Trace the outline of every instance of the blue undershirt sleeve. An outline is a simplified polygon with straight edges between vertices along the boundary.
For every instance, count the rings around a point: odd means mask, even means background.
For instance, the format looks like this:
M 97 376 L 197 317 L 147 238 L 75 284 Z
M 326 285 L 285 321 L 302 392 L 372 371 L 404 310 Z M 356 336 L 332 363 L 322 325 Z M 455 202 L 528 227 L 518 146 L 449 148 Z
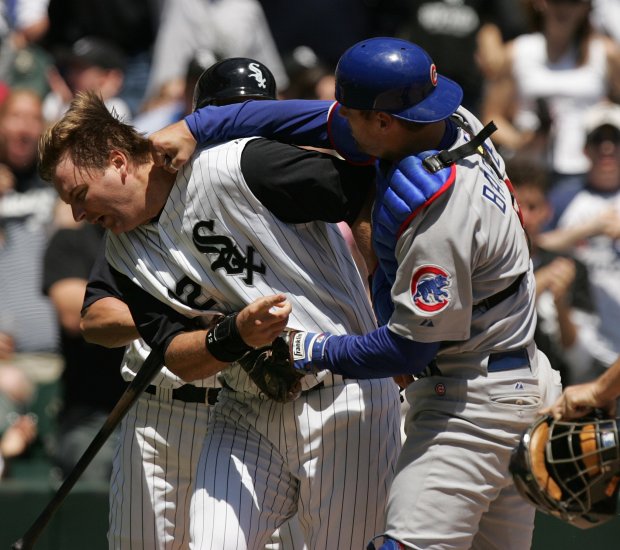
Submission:
M 313 100 L 252 100 L 241 103 L 222 106 L 209 106 L 199 109 L 187 116 L 185 120 L 196 141 L 201 144 L 226 141 L 237 138 L 259 136 L 294 144 L 321 147 L 331 147 L 328 134 L 328 115 L 333 102 Z
M 422 371 L 436 355 L 440 346 L 440 342 L 430 343 L 423 343 L 405 338 L 390 331 L 386 325 L 372 332 L 361 336 L 356 335 L 332 336 L 327 340 L 325 353 L 321 366 L 348 378 L 363 379 L 381 378 L 405 374 L 416 374 Z
M 235 138 L 260 136 L 290 144 L 334 149 L 348 161 L 355 164 L 371 164 L 375 159 L 359 151 L 351 133 L 347 120 L 339 114 L 340 106 L 335 102 L 315 100 L 251 100 L 243 103 L 220 106 L 206 106 L 188 115 L 185 120 L 193 136 L 199 144 L 203 144 L 228 141 Z

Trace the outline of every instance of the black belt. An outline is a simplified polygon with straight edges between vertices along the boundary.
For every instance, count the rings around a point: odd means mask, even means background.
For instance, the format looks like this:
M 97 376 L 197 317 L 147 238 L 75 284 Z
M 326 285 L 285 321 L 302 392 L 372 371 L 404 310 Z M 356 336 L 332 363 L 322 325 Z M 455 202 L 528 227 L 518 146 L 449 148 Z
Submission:
M 209 405 L 213 405 L 217 402 L 217 398 L 221 388 L 211 388 L 197 387 L 191 384 L 187 384 L 180 387 L 172 389 L 172 399 L 179 400 L 188 403 L 204 403 Z M 152 395 L 157 395 L 157 386 L 149 385 L 144 391 Z
M 485 311 L 490 309 L 518 291 L 521 283 L 526 273 L 522 273 L 507 287 L 503 290 L 473 305 L 473 310 L 484 309 Z

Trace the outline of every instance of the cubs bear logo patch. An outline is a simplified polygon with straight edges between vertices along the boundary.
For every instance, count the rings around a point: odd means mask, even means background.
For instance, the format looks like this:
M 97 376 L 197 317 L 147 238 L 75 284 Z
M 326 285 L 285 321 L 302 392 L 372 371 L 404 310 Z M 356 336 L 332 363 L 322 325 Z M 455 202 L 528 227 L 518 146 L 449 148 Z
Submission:
M 425 265 L 416 269 L 412 277 L 411 286 L 411 293 L 413 304 L 418 311 L 423 314 L 432 314 L 442 310 L 447 307 L 450 302 L 450 293 L 448 289 L 451 282 L 451 278 L 448 272 L 444 269 L 435 265 Z

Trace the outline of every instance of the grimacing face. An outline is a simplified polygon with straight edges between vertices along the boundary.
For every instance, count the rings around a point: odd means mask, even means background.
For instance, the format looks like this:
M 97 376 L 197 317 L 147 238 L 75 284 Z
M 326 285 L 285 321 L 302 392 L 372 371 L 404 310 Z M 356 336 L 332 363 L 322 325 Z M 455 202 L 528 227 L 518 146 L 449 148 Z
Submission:
M 111 154 L 111 161 L 104 170 L 93 169 L 89 170 L 76 167 L 69 155 L 65 155 L 55 170 L 53 181 L 61 200 L 71 206 L 74 219 L 100 225 L 116 234 L 129 231 L 144 223 L 144 192 L 128 173 L 125 156 Z

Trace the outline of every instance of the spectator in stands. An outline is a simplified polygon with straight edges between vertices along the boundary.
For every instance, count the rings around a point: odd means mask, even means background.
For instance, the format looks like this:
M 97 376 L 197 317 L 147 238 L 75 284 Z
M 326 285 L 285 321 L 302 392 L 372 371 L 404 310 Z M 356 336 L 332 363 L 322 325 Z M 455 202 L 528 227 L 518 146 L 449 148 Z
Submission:
M 0 184 L 0 265 L 0 334 L 3 339 L 11 341 L 12 351 L 3 361 L 18 361 L 38 369 L 37 365 L 47 359 L 58 366 L 57 357 L 46 355 L 57 351 L 57 326 L 55 317 L 50 301 L 41 295 L 42 258 L 51 226 L 54 205 L 56 201 L 54 190 L 41 181 L 36 170 L 37 143 L 43 128 L 41 101 L 35 92 L 24 90 L 12 91 L 0 108 L 0 177 L 5 182 Z
M 503 64 L 504 42 L 517 36 L 527 29 L 524 11 L 520 0 L 463 0 L 456 2 L 452 0 L 427 0 L 402 3 L 407 7 L 402 21 L 397 31 L 398 35 L 419 45 L 429 53 L 436 64 L 440 73 L 460 83 L 464 91 L 463 105 L 479 116 L 483 88 L 485 79 L 492 78 Z
M 222 59 L 230 57 L 248 57 L 258 60 L 268 66 L 275 77 L 278 89 L 285 89 L 289 82 L 278 50 L 275 44 L 259 0 L 220 0 L 216 2 L 206 2 L 202 0 L 167 0 L 162 15 L 162 21 L 154 48 L 153 64 L 146 95 L 147 100 L 158 94 L 163 85 L 175 80 L 184 81 L 186 67 L 197 52 L 210 51 L 215 59 Z
M 0 431 L 4 433 L 0 442 L 0 453 L 7 459 L 20 454 L 32 444 L 37 430 L 32 418 L 25 416 L 32 403 L 37 383 L 53 380 L 59 375 L 61 362 L 57 352 L 57 324 L 51 304 L 41 293 L 42 258 L 51 226 L 53 209 L 56 199 L 54 191 L 39 179 L 36 169 L 37 143 L 43 128 L 41 101 L 37 93 L 29 90 L 11 91 L 0 108 L 0 394 L 3 394 L 0 416 L 4 421 Z
M 321 60 L 309 46 L 298 46 L 291 52 L 284 56 L 284 63 L 289 79 L 289 85 L 281 94 L 282 99 L 311 99 L 334 100 L 335 86 L 335 76 L 326 63 Z
M 10 462 L 15 458 L 24 454 L 35 439 L 37 434 L 36 422 L 32 416 L 28 415 L 18 415 L 15 419 L 4 431 L 0 432 L 0 479 L 7 477 L 10 467 Z
M 551 193 L 557 188 L 570 193 L 589 169 L 589 161 L 583 150 L 585 135 L 583 123 L 583 111 L 605 98 L 620 99 L 620 46 L 611 39 L 594 31 L 589 21 L 591 0 L 527 0 L 534 32 L 518 36 L 507 44 L 505 66 L 498 77 L 488 82 L 482 111 L 484 121 L 494 120 L 498 127 L 493 139 L 505 155 L 528 153 L 542 158 L 552 168 Z
M 163 3 L 177 3 L 171 0 L 49 0 L 49 10 L 50 28 L 45 38 L 46 47 L 53 53 L 59 48 L 68 48 L 78 40 L 84 37 L 94 37 L 102 39 L 120 49 L 126 61 L 124 84 L 118 95 L 126 102 L 133 117 L 139 112 L 144 98 L 152 60 L 152 51 L 158 29 Z
M 119 399 L 126 385 L 120 375 L 120 365 L 125 348 L 106 348 L 85 342 L 80 330 L 81 310 L 89 274 L 102 243 L 103 229 L 90 224 L 73 222 L 71 226 L 58 229 L 52 237 L 45 253 L 44 266 L 43 289 L 54 305 L 59 319 L 62 355 L 64 360 L 64 368 L 61 379 L 62 385 L 62 406 L 58 416 L 58 435 L 55 447 L 54 457 L 64 477 L 68 475 L 99 430 L 110 412 Z M 83 479 L 109 481 L 112 468 L 112 461 L 116 444 L 115 437 L 111 437 L 97 454 L 83 475 Z M 70 209 L 63 204 L 62 208 Z
M 184 80 L 180 81 L 175 80 L 171 81 L 161 89 L 159 95 L 152 98 L 144 104 L 144 110 L 133 120 L 133 126 L 141 132 L 147 135 L 179 120 L 191 112 L 193 108 L 192 104 L 195 85 L 203 71 L 215 62 L 210 51 L 200 51 L 190 61 L 186 71 Z
M 592 327 L 596 325 L 597 321 L 589 291 L 587 271 L 584 265 L 570 256 L 545 249 L 540 243 L 543 227 L 551 215 L 551 207 L 546 195 L 549 177 L 546 166 L 528 157 L 515 156 L 507 162 L 507 172 L 514 187 L 524 222 L 524 227 L 531 242 L 531 253 L 536 279 L 536 306 L 538 320 L 535 335 L 536 344 L 548 357 L 553 368 L 559 371 L 564 385 L 578 383 L 590 379 L 594 360 L 590 350 L 590 340 L 592 336 Z
M 128 104 L 118 96 L 123 85 L 125 70 L 125 59 L 121 50 L 112 43 L 96 37 L 83 37 L 75 42 L 69 50 L 57 52 L 57 63 L 58 71 L 50 71 L 50 83 L 52 90 L 44 99 L 43 109 L 45 120 L 49 123 L 53 123 L 61 117 L 67 109 L 71 100 L 76 92 L 94 90 L 100 94 L 109 110 L 114 110 L 119 118 L 130 124 L 132 117 Z
M 40 42 L 45 35 L 49 28 L 48 5 L 49 0 L 0 0 L 0 81 L 4 81 L 12 87 L 27 87 L 36 91 L 42 97 L 49 89 L 46 77 L 46 71 L 52 61 L 48 53 L 40 46 Z
M 613 363 L 620 352 L 620 258 L 618 246 L 620 235 L 620 104 L 603 103 L 588 111 L 585 116 L 586 140 L 585 152 L 592 166 L 585 178 L 585 187 L 575 195 L 560 218 L 557 230 L 545 234 L 541 240 L 546 248 L 569 252 L 587 266 L 593 303 L 600 319 L 596 336 L 588 345 L 598 360 L 605 368 Z

